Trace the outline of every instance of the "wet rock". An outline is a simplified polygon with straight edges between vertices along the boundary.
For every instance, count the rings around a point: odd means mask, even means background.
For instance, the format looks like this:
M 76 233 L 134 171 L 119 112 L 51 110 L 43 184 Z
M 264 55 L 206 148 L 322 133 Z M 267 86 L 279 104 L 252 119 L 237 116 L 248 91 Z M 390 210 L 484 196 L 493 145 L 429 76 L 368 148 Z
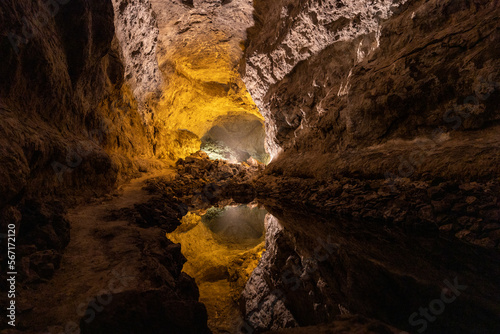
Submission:
M 389 226 L 394 225 L 403 226 L 413 233 L 433 233 L 440 229 L 442 233 L 455 233 L 461 230 L 479 232 L 491 222 L 495 222 L 497 210 L 476 210 L 480 203 L 491 203 L 492 199 L 489 193 L 490 189 L 500 192 L 500 184 L 495 181 L 488 184 L 476 182 L 474 186 L 476 199 L 472 205 L 467 204 L 466 200 L 470 195 L 469 191 L 463 190 L 459 182 L 435 182 L 433 186 L 426 182 L 417 182 L 407 181 L 405 185 L 394 185 L 392 191 L 380 197 L 380 191 L 385 192 L 384 184 L 373 180 L 343 178 L 334 183 L 325 185 L 321 181 L 309 179 L 295 178 L 287 178 L 277 175 L 270 175 L 267 171 L 253 182 L 259 199 L 266 200 L 271 199 L 282 205 L 288 205 L 292 203 L 302 210 L 309 212 L 315 212 L 343 217 L 350 217 L 362 220 L 376 221 L 383 225 Z M 440 200 L 436 200 L 429 196 L 429 189 L 442 189 Z M 482 234 L 469 234 L 466 239 L 471 240 L 480 239 L 487 236 Z M 496 225 L 489 225 L 488 228 L 494 229 Z M 378 183 L 381 188 L 373 189 Z M 467 206 L 474 208 L 467 212 Z M 310 198 L 304 202 L 303 198 Z

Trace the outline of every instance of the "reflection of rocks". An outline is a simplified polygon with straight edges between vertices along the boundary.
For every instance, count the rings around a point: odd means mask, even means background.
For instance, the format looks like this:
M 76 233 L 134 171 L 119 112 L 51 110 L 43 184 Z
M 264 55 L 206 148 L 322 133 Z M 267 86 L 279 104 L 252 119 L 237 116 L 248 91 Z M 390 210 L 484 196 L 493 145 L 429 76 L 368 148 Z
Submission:
M 246 317 L 245 324 L 241 326 L 241 329 L 253 329 L 259 332 L 266 330 L 275 330 L 281 328 L 294 327 L 299 325 L 285 304 L 282 291 L 276 289 L 277 285 L 273 281 L 273 277 L 279 280 L 280 272 L 286 270 L 286 263 L 289 257 L 293 262 L 293 246 L 289 240 L 282 234 L 284 233 L 276 218 L 271 215 L 267 215 L 265 223 L 266 231 L 266 243 L 265 250 L 259 263 L 258 267 L 254 270 L 247 283 L 241 297 L 241 305 L 243 313 Z
M 444 288 L 450 294 L 450 282 L 457 282 L 462 287 L 453 303 L 446 303 L 446 310 L 433 322 L 429 322 L 429 332 L 471 333 L 475 330 L 486 333 L 496 333 L 499 329 L 500 290 L 496 282 L 499 271 L 500 258 L 481 249 L 455 241 L 432 238 L 409 238 L 396 229 L 381 229 L 377 224 L 366 222 L 362 223 L 305 216 L 277 207 L 270 207 L 270 211 L 279 217 L 279 225 L 275 218 L 267 220 L 266 251 L 248 282 L 242 295 L 243 310 L 246 315 L 246 322 L 241 328 L 254 327 L 257 332 L 283 327 L 318 325 L 338 320 L 338 315 L 357 314 L 378 320 L 404 330 L 413 331 L 421 327 L 408 322 L 409 316 L 440 296 Z
M 212 208 L 208 210 L 206 214 L 202 216 L 202 221 L 208 228 L 225 242 L 230 243 L 241 243 L 248 239 L 258 239 L 262 237 L 264 233 L 264 225 L 263 227 L 264 218 L 267 212 L 266 210 L 257 207 L 251 208 L 247 205 L 239 205 L 235 206 L 227 206 L 223 208 Z

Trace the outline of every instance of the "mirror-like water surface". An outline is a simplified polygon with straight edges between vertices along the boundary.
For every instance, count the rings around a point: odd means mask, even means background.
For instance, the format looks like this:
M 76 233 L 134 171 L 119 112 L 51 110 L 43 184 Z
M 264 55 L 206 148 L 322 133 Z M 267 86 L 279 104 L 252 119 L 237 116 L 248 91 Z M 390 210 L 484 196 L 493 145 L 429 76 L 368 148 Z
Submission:
M 183 270 L 195 279 L 200 291 L 200 301 L 206 305 L 209 318 L 209 325 L 214 333 L 235 333 L 238 325 L 242 321 L 238 304 L 241 293 L 250 275 L 258 263 L 264 248 L 264 221 L 267 211 L 255 204 L 233 205 L 222 207 L 213 207 L 206 210 L 199 210 L 188 213 L 182 220 L 182 224 L 174 232 L 167 234 L 168 239 L 181 244 L 183 255 L 188 259 Z

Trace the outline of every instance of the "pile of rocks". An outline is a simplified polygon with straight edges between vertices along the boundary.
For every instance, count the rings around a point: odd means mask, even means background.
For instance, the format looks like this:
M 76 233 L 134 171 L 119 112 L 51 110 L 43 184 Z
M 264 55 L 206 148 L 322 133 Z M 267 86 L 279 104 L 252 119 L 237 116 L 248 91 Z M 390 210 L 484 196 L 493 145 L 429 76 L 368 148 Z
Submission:
M 179 159 L 176 163 L 176 170 L 177 174 L 174 179 L 160 178 L 156 178 L 149 181 L 146 189 L 153 193 L 161 193 L 169 197 L 194 207 L 204 206 L 207 204 L 213 204 L 222 200 L 231 198 L 238 202 L 250 202 L 255 198 L 256 194 L 255 190 L 252 184 L 253 179 L 264 169 L 264 165 L 254 160 L 249 160 L 248 163 L 234 164 L 221 160 L 210 160 L 208 156 L 205 152 L 200 151 L 184 159 Z

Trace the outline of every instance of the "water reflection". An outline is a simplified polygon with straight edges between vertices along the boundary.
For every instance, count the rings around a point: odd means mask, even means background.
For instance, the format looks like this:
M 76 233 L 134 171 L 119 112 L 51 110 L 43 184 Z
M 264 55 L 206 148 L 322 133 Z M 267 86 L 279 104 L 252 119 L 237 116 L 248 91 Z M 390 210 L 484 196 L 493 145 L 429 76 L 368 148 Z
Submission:
M 203 222 L 222 242 L 233 243 L 240 243 L 255 240 L 260 240 L 264 234 L 264 218 L 268 211 L 255 205 L 235 205 L 233 206 L 227 206 L 223 208 L 212 207 L 201 217 Z
M 400 329 L 411 332 L 442 333 L 500 333 L 500 259 L 497 253 L 452 240 L 445 240 L 436 236 L 410 236 L 395 228 L 386 227 L 370 222 L 356 222 L 301 214 L 280 207 L 268 207 L 271 213 L 266 220 L 266 250 L 248 282 L 242 295 L 242 304 L 245 314 L 245 320 L 240 326 L 242 333 L 256 333 L 283 327 L 305 326 L 332 322 L 341 314 L 359 314 L 376 319 Z
M 246 205 L 233 205 L 222 207 L 213 207 L 207 210 L 199 210 L 188 213 L 182 220 L 182 224 L 173 232 L 166 235 L 171 240 L 181 244 L 182 253 L 188 259 L 182 270 L 195 279 L 200 291 L 200 300 L 207 308 L 209 319 L 209 326 L 214 333 L 235 333 L 241 318 L 238 303 L 241 293 L 250 275 L 256 267 L 264 248 L 264 217 L 268 211 L 254 203 Z

